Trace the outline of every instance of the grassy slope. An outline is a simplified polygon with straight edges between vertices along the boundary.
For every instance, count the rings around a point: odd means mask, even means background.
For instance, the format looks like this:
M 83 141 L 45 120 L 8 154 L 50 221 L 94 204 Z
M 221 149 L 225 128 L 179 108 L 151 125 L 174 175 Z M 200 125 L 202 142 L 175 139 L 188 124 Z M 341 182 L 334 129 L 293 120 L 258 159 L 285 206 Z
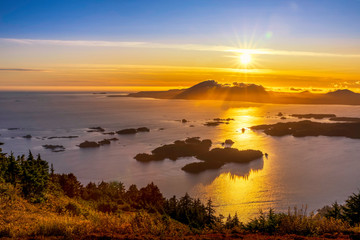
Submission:
M 20 197 L 19 190 L 8 184 L 0 184 L 0 236 L 7 238 L 28 239 L 61 239 L 65 238 L 70 239 L 107 239 L 111 238 L 118 239 L 324 239 L 324 237 L 343 239 L 350 239 L 350 236 L 339 233 L 317 237 L 306 237 L 293 235 L 273 236 L 261 234 L 249 234 L 238 228 L 230 230 L 222 228 L 207 229 L 200 231 L 192 231 L 185 225 L 166 217 L 156 214 L 151 214 L 144 212 L 123 212 L 116 214 L 108 214 L 96 211 L 94 209 L 89 202 L 69 198 L 60 193 L 47 194 L 47 201 L 36 204 L 32 204 Z

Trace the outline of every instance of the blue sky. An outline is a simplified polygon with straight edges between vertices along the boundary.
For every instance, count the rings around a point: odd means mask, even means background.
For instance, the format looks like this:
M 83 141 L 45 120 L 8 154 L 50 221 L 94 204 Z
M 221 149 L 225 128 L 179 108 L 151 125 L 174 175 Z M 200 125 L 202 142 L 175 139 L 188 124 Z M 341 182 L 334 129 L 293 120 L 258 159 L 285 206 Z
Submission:
M 81 0 L 73 1 L 38 0 L 28 1 L 0 0 L 0 37 L 5 38 L 67 39 L 98 40 L 153 40 L 190 41 L 194 42 L 203 41 L 215 42 L 231 34 L 262 34 L 267 31 L 273 31 L 274 37 L 279 36 L 287 38 L 358 38 L 360 34 L 360 0 L 316 0 L 289 1 L 281 0 L 246 1 L 222 0 L 183 0 L 179 1 L 171 0 L 164 1 L 136 0 L 102 1 Z M 272 29 L 271 23 L 278 21 L 279 28 L 283 25 L 292 26 L 286 29 Z

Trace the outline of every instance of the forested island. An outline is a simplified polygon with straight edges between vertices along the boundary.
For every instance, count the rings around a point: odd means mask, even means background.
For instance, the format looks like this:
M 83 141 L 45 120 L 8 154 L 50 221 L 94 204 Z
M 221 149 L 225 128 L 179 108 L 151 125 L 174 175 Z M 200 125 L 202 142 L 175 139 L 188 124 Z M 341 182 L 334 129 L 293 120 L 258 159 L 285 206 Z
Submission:
M 105 182 L 95 183 L 91 182 L 83 186 L 72 173 L 66 174 L 55 173 L 54 169 L 39 155 L 35 158 L 30 151 L 27 157 L 8 155 L 0 151 L 0 237 L 22 239 L 164 239 L 305 239 L 315 237 L 325 238 L 358 239 L 360 234 L 357 226 L 360 222 L 360 193 L 351 195 L 342 206 L 337 203 L 323 208 L 316 214 L 307 215 L 305 211 L 294 210 L 287 213 L 277 213 L 271 209 L 266 213 L 260 213 L 258 217 L 247 222 L 241 222 L 241 216 L 235 215 L 226 217 L 215 214 L 215 207 L 210 199 L 205 203 L 191 197 L 187 194 L 181 198 L 173 197 L 169 199 L 164 197 L 157 186 L 152 183 L 139 189 L 136 185 L 131 185 L 127 190 L 122 182 Z
M 158 161 L 166 159 L 175 160 L 182 157 L 195 157 L 203 162 L 196 162 L 185 165 L 182 169 L 183 170 L 190 173 L 198 173 L 210 169 L 217 169 L 230 162 L 239 163 L 246 163 L 261 158 L 263 155 L 262 151 L 249 149 L 245 150 L 240 150 L 233 148 L 219 148 L 209 149 L 212 145 L 212 141 L 208 139 L 202 140 L 198 137 L 192 137 L 185 140 L 178 140 L 171 144 L 167 144 L 154 149 L 151 154 L 143 153 L 137 154 L 134 158 L 138 161 L 143 162 Z
M 256 130 L 262 130 L 265 134 L 273 136 L 280 136 L 291 135 L 295 137 L 318 136 L 341 137 L 345 137 L 355 139 L 360 139 L 360 122 L 336 123 L 325 123 L 315 122 L 308 120 L 303 120 L 305 121 L 269 124 L 260 125 L 251 127 L 251 129 Z

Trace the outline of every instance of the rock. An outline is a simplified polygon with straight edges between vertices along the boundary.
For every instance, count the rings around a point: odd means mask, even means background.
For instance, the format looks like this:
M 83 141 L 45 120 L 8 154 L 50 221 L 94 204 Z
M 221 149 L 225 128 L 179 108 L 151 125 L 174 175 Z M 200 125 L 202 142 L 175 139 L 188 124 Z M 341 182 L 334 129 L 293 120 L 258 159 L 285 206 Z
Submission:
M 30 139 L 32 138 L 32 136 L 28 134 L 28 135 L 23 136 L 23 138 Z
M 314 119 L 319 119 L 330 118 L 334 118 L 337 116 L 334 114 L 293 114 L 289 116 L 295 117 L 300 119 L 304 118 L 309 119 L 313 118 Z
M 150 129 L 146 127 L 139 127 L 141 128 L 137 128 L 136 131 L 139 132 L 150 132 Z
M 116 138 L 109 138 L 111 139 L 106 139 L 104 140 L 114 141 L 118 141 L 120 139 Z
M 150 129 L 146 127 L 142 127 L 135 129 L 136 128 L 132 128 L 120 130 L 115 133 L 119 134 L 135 134 L 139 132 L 150 132 Z
M 4 145 L 4 143 L 2 142 L 0 142 L 0 145 Z
M 11 131 L 14 130 L 19 130 L 19 128 L 10 128 L 6 129 Z
M 104 135 L 115 135 L 115 132 L 103 132 Z
M 134 158 L 138 161 L 143 162 L 147 162 L 154 161 L 163 160 L 155 157 L 151 154 L 143 153 L 139 153 L 141 154 L 137 154 Z
M 352 122 L 360 122 L 360 118 L 354 117 L 333 117 L 328 119 L 331 121 L 337 121 Z
M 183 123 L 187 123 L 189 121 L 185 119 L 182 119 L 181 122 Z
M 102 146 L 103 145 L 108 145 L 112 142 L 109 141 L 111 140 L 105 139 L 98 142 L 98 144 Z
M 279 112 L 277 115 L 277 116 L 282 117 L 283 115 L 283 113 Z
M 227 141 L 226 139 L 224 143 L 228 145 L 233 145 L 235 142 L 230 139 L 227 139 Z
M 282 117 L 279 119 L 284 120 L 286 119 L 286 117 Z
M 70 139 L 74 138 L 78 138 L 80 136 L 53 136 L 51 137 L 46 138 L 49 139 L 56 139 L 60 138 L 63 139 L 67 138 Z
M 91 129 L 86 132 L 103 132 L 106 130 L 101 127 L 91 127 L 88 129 Z
M 53 152 L 60 152 L 65 151 L 65 147 L 61 145 L 42 145 L 43 148 L 51 150 Z
M 215 118 L 212 120 L 216 122 L 220 122 L 227 121 L 225 122 L 234 121 L 234 119 L 232 118 L 228 118 L 224 119 L 220 118 Z
M 203 125 L 208 126 L 217 126 L 221 124 L 222 123 L 224 122 L 220 122 L 216 121 L 214 122 L 207 122 Z
M 222 167 L 225 163 L 218 161 L 212 161 L 210 162 L 196 162 L 188 164 L 181 168 L 184 171 L 190 173 L 199 173 L 206 170 L 211 169 L 218 169 Z
M 81 148 L 95 148 L 100 146 L 101 145 L 96 142 L 90 141 L 86 141 L 84 142 L 79 144 L 78 146 Z
M 119 134 L 136 134 L 137 132 L 137 130 L 133 128 L 129 128 L 131 129 L 126 129 L 120 130 L 115 133 Z

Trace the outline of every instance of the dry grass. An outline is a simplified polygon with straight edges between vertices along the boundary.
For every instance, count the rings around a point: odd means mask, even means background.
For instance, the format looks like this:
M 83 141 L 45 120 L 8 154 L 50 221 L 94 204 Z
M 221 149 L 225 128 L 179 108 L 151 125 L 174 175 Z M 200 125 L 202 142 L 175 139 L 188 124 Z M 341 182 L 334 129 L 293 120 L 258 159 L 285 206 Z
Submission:
M 125 212 L 118 214 L 108 214 L 96 211 L 87 202 L 80 200 L 71 199 L 65 196 L 59 196 L 47 195 L 47 202 L 36 204 L 31 204 L 19 196 L 19 191 L 11 185 L 5 184 L 1 184 L 0 205 L 0 237 L 24 238 L 35 236 L 61 236 L 67 238 L 76 238 L 80 236 L 106 236 L 111 237 L 127 235 L 138 236 L 143 236 L 147 235 L 161 238 L 165 236 L 177 238 L 182 236 L 190 232 L 188 227 L 169 218 L 156 214 L 151 214 L 144 212 L 133 213 L 131 212 Z
M 345 223 L 338 220 L 321 218 L 314 215 L 307 216 L 304 211 L 291 211 L 287 214 L 276 214 L 270 219 L 268 214 L 259 217 L 257 234 L 251 233 L 240 226 L 230 229 L 226 229 L 220 226 L 195 232 L 185 225 L 159 214 L 150 214 L 144 211 L 136 212 L 124 212 L 108 214 L 97 211 L 90 203 L 80 199 L 72 199 L 62 195 L 47 195 L 47 202 L 34 204 L 27 201 L 20 197 L 19 190 L 8 184 L 0 184 L 0 237 L 23 239 L 99 239 L 110 238 L 121 239 L 321 239 L 328 238 L 349 239 L 349 236 L 341 234 L 347 231 L 351 231 L 355 234 L 360 234 L 360 227 L 351 228 Z M 265 235 L 266 231 L 261 231 L 261 227 L 270 228 L 273 223 L 276 228 L 275 235 Z M 300 235 L 310 235 L 319 237 L 304 237 Z M 299 235 L 288 235 L 290 233 L 295 233 Z

